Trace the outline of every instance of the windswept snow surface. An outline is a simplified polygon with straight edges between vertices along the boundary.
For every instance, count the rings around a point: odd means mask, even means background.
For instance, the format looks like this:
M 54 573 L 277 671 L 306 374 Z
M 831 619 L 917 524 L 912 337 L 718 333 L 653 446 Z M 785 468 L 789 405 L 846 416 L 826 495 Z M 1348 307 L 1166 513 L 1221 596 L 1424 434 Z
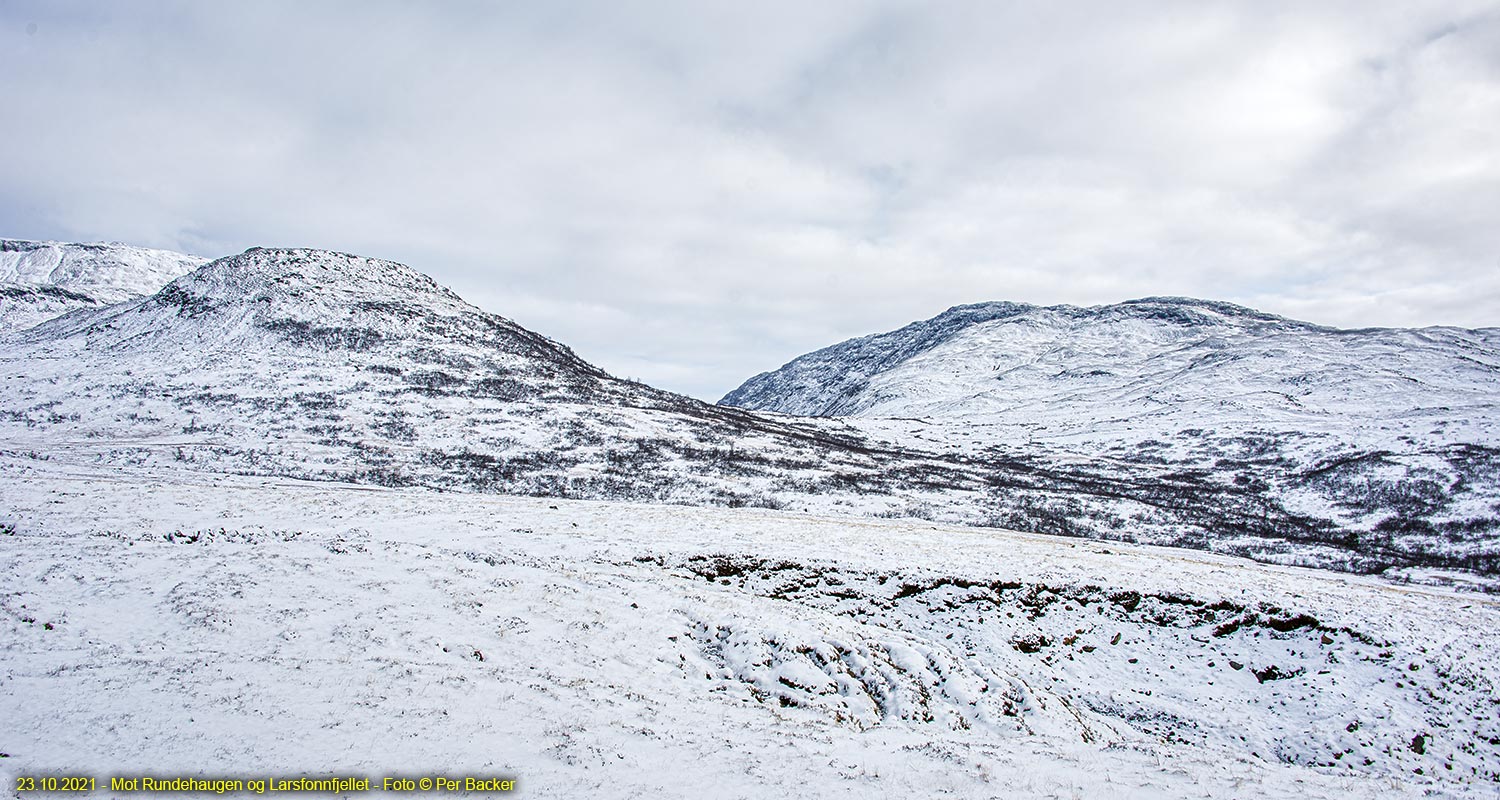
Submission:
M 0 336 L 25 329 L 70 311 L 99 307 L 154 293 L 167 283 L 207 263 L 206 259 L 174 252 L 137 247 L 115 243 L 93 243 L 79 244 L 8 239 L 0 239 Z
M 0 748 L 0 779 L 47 772 L 228 774 L 510 774 L 527 797 L 1267 797 L 1496 797 L 1500 766 L 1496 679 L 1500 608 L 1494 600 L 1346 575 L 1267 565 L 1204 553 L 887 520 L 494 496 L 71 465 L 55 459 L 3 458 L 0 491 Z

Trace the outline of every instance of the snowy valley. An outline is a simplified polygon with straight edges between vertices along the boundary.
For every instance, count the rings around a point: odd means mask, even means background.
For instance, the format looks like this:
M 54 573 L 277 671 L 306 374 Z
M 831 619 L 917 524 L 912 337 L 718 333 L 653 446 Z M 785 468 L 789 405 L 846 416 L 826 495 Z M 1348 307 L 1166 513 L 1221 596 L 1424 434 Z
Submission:
M 213 261 L 113 246 L 0 242 L 6 302 L 0 368 L 0 776 L 141 768 L 180 774 L 454 772 L 513 775 L 533 797 L 1492 797 L 1500 794 L 1499 600 L 1492 591 L 1500 550 L 1500 330 L 1336 331 L 1207 301 L 1152 300 L 1091 309 L 985 304 L 813 353 L 710 404 L 610 376 L 561 344 L 471 305 L 420 272 L 393 262 L 319 250 L 258 248 Z
M 84 469 L 7 458 L 6 510 L 23 522 L 0 539 L 3 750 L 0 772 L 107 771 L 145 764 L 169 773 L 367 774 L 425 770 L 515 775 L 525 797 L 866 797 L 883 793 L 959 797 L 1493 797 L 1500 770 L 1500 707 L 1495 688 L 1500 608 L 1494 600 L 1328 572 L 1263 565 L 1210 554 L 889 520 L 460 494 L 275 479 Z

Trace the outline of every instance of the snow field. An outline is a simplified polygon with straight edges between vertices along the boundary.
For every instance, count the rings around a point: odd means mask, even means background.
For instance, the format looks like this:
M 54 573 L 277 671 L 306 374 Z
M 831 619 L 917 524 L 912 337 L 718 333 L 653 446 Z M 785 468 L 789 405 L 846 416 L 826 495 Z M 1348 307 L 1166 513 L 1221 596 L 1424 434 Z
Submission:
M 889 520 L 455 494 L 254 478 L 166 475 L 5 458 L 0 510 L 14 531 L 0 536 L 0 695 L 0 778 L 56 770 L 283 774 L 462 772 L 515 774 L 525 797 L 928 797 L 1493 797 L 1500 758 L 1492 664 L 1500 609 L 1486 598 L 1183 551 Z

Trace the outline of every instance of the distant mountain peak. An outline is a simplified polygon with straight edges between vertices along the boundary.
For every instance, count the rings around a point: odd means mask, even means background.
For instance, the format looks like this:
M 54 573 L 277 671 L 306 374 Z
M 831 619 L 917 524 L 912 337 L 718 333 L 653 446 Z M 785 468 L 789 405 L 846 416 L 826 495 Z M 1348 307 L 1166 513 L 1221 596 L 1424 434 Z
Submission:
M 207 263 L 208 259 L 176 252 L 112 243 L 68 243 L 11 239 L 0 239 L 0 284 L 19 287 L 56 287 L 87 296 L 102 305 L 153 293 L 166 283 Z
M 217 259 L 163 289 L 160 298 L 163 302 L 227 303 L 253 302 L 310 303 L 366 300 L 387 303 L 418 301 L 452 307 L 466 305 L 456 294 L 435 282 L 431 277 L 397 262 L 320 249 L 253 247 L 239 254 Z
M 85 304 L 0 342 L 0 429 L 14 452 L 59 453 L 176 472 L 200 470 L 576 497 L 781 507 L 926 518 L 1037 531 L 1178 544 L 1366 569 L 1398 564 L 1494 570 L 1495 482 L 1500 466 L 1496 387 L 1500 385 L 1500 330 L 1332 331 L 1213 301 L 1159 297 L 1089 308 L 994 302 L 955 306 L 928 320 L 820 350 L 747 384 L 725 401 L 745 407 L 863 420 L 800 420 L 712 406 L 610 376 L 559 343 L 468 304 L 418 271 L 391 261 L 307 248 L 254 248 L 201 266 L 149 295 L 101 307 L 57 287 L 0 287 L 0 299 L 75 301 Z
M 337 251 L 313 248 L 277 247 L 251 247 L 240 254 L 216 260 L 229 268 L 258 271 L 287 277 L 304 276 L 309 279 L 324 278 L 367 285 L 437 291 L 454 296 L 442 288 L 429 276 L 402 263 Z
M 198 268 L 208 260 L 196 256 L 113 243 L 67 243 L 0 238 L 0 338 L 14 335 L 44 322 L 78 310 L 96 308 L 152 294 L 169 282 Z
M 1282 317 L 1230 302 L 1182 296 L 1150 296 L 1113 303 L 1081 306 L 1071 304 L 1039 305 L 1008 301 L 991 301 L 953 306 L 927 322 L 943 319 L 961 320 L 973 324 L 1034 314 L 1046 314 L 1078 319 L 1089 319 L 1112 315 L 1127 315 L 1156 318 L 1183 324 L 1211 324 L 1223 318 L 1272 322 L 1292 322 Z
M 1266 312 L 1229 302 L 1177 296 L 1153 296 L 1119 302 L 1113 305 L 1093 307 L 1102 311 L 1112 310 L 1123 311 L 1146 311 L 1150 316 L 1186 324 L 1211 324 L 1215 319 L 1203 316 L 1203 312 L 1209 312 L 1223 318 L 1251 321 L 1303 324 Z
M 821 416 L 903 416 L 983 414 L 1047 403 L 1044 397 L 1101 414 L 1124 403 L 1147 402 L 1158 393 L 1191 394 L 1206 402 L 1224 392 L 1225 398 L 1248 394 L 1269 398 L 1302 398 L 1321 384 L 1356 384 L 1365 370 L 1381 363 L 1412 362 L 1409 372 L 1428 374 L 1424 363 L 1437 364 L 1458 355 L 1438 339 L 1418 343 L 1412 332 L 1393 329 L 1340 330 L 1292 320 L 1228 302 L 1182 297 L 1149 297 L 1090 307 L 1070 305 L 1040 306 L 1002 301 L 953 306 L 942 313 L 892 331 L 852 339 L 803 355 L 778 369 L 753 377 L 719 402 L 753 410 Z M 1113 380 L 1080 383 L 1080 376 L 1098 377 L 1112 374 Z M 1452 329 L 1457 336 L 1488 334 Z M 1406 374 L 1407 367 L 1392 367 L 1393 373 Z

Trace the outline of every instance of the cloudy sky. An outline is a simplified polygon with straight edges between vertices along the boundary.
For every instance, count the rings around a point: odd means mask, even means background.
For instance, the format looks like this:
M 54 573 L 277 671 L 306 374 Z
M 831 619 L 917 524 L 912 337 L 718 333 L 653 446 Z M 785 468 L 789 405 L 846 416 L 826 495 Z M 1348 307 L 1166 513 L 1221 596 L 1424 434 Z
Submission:
M 471 301 L 561 341 L 613 372 L 709 399 L 806 351 L 986 299 L 1091 305 L 1156 294 L 1225 299 L 1308 320 L 1339 325 L 1500 325 L 1500 4 L 1489 2 L 886 3 L 882 2 L 357 2 L 151 3 L 0 1 L 0 237 L 121 241 L 216 256 L 258 245 L 317 246 L 400 260 L 432 275 Z

